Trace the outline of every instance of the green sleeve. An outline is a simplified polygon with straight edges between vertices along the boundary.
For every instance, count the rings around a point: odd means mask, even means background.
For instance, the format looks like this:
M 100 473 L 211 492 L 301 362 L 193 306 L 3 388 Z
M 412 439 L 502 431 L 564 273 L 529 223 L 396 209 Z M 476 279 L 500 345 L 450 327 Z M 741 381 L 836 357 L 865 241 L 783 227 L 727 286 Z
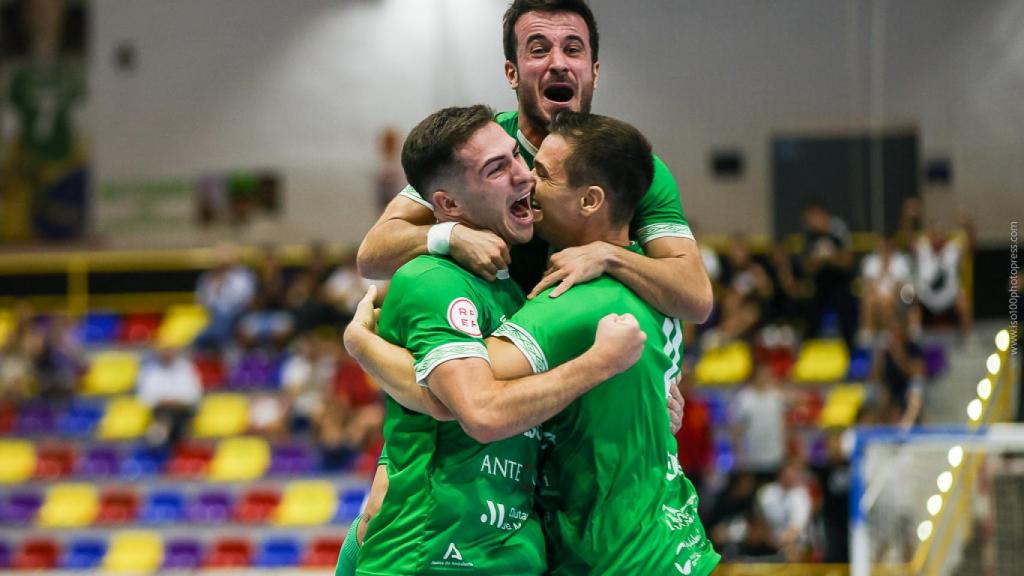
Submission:
M 381 313 L 382 336 L 410 351 L 414 358 L 416 378 L 421 385 L 426 385 L 427 376 L 439 365 L 450 360 L 473 357 L 488 360 L 487 352 L 479 326 L 479 314 L 484 307 L 464 276 L 449 268 L 433 267 L 412 275 L 406 275 L 399 271 Z M 395 289 L 397 298 L 390 299 Z M 398 337 L 388 338 L 393 333 Z
M 336 565 L 335 576 L 354 576 L 360 546 L 357 539 L 357 527 L 362 518 L 362 514 L 358 514 L 352 522 L 343 541 L 343 544 L 339 552 L 339 557 Z
M 399 196 L 403 196 L 420 204 L 429 209 L 433 209 L 432 205 L 420 195 L 418 191 L 410 185 L 407 185 L 399 192 Z
M 508 339 L 521 351 L 528 360 L 534 373 L 544 372 L 579 355 L 593 344 L 598 320 L 594 318 L 593 308 L 586 303 L 586 287 L 577 286 L 555 299 L 549 298 L 550 288 L 533 299 L 526 302 L 524 306 L 498 328 L 492 335 Z
M 654 176 L 651 186 L 638 205 L 630 228 L 632 234 L 642 246 L 653 240 L 664 237 L 694 238 L 683 212 L 677 183 L 666 165 L 655 155 L 654 160 Z

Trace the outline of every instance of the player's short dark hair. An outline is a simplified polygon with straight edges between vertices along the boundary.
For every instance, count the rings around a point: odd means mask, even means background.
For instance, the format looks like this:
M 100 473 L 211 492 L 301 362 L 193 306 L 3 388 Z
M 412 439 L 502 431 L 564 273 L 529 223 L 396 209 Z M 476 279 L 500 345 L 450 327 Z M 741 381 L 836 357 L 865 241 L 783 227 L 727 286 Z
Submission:
M 578 14 L 587 25 L 591 50 L 592 62 L 598 62 L 599 46 L 599 34 L 597 24 L 592 12 L 585 0 L 514 0 L 509 6 L 503 17 L 503 47 L 506 60 L 517 64 L 517 38 L 515 32 L 515 25 L 519 18 L 532 11 L 549 12 L 568 12 Z
M 653 153 L 649 141 L 634 127 L 627 123 L 601 115 L 567 111 L 557 113 L 550 127 L 550 133 L 564 137 L 572 149 L 565 161 L 565 169 L 569 185 L 573 187 L 596 185 L 603 187 L 610 202 L 611 223 L 619 225 L 630 221 L 637 205 L 652 184 L 654 171 Z
M 434 183 L 441 174 L 452 167 L 456 151 L 470 139 L 475 132 L 493 120 L 494 114 L 492 109 L 484 105 L 475 105 L 467 107 L 451 107 L 442 109 L 428 116 L 412 129 L 405 141 L 402 151 L 401 162 L 407 181 L 427 200 L 432 193 Z

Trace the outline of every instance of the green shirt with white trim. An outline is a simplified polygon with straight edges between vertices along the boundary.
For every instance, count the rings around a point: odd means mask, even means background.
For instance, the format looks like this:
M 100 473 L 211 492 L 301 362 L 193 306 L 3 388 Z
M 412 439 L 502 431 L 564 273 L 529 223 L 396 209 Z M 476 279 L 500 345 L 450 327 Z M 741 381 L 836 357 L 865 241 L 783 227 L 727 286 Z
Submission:
M 682 209 L 678 185 L 667 166 L 655 155 L 654 160 L 654 174 L 651 186 L 640 201 L 630 225 L 630 237 L 643 246 L 656 239 L 666 237 L 694 238 Z M 511 247 L 511 264 L 509 270 L 511 276 L 525 292 L 529 292 L 541 279 L 546 268 L 549 252 L 548 244 L 535 235 L 529 243 Z M 521 153 L 531 170 L 537 150 L 526 138 L 518 128 L 518 111 L 497 113 L 495 120 L 508 134 L 516 138 L 520 145 Z M 422 198 L 414 188 L 407 186 L 399 194 L 432 209 L 430 203 Z
M 606 276 L 575 286 L 557 298 L 548 298 L 549 289 L 528 302 L 493 334 L 512 341 L 528 359 L 534 372 L 542 372 L 580 355 L 593 344 L 596 324 L 607 314 L 634 314 L 647 337 L 641 358 L 633 367 L 592 389 L 543 425 L 542 478 L 538 499 L 547 542 L 549 574 L 562 575 L 595 574 L 679 574 L 703 576 L 711 572 L 720 559 L 705 534 L 697 514 L 698 495 L 678 464 L 676 441 L 671 432 L 666 403 L 667 390 L 677 381 L 682 355 L 682 323 L 665 316 L 611 276 Z M 641 253 L 635 242 L 629 249 Z
M 499 442 L 480 444 L 466 434 L 457 422 L 439 422 L 429 416 L 406 410 L 388 397 L 384 427 L 389 487 L 379 513 L 371 519 L 357 563 L 359 575 L 477 574 L 532 575 L 544 572 L 545 547 L 540 524 L 533 511 L 540 437 L 538 427 Z M 484 339 L 523 304 L 523 293 L 511 279 L 490 283 L 463 269 L 446 257 L 419 256 L 396 271 L 378 319 L 381 337 L 408 350 L 414 355 L 416 378 L 424 386 L 430 373 L 444 362 L 464 358 L 488 359 Z

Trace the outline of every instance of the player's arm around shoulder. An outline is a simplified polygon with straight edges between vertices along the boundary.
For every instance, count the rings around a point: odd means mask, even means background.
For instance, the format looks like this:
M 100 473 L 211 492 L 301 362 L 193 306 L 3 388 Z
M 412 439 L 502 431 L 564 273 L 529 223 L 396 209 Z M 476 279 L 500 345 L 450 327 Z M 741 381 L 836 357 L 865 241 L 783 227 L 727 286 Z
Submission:
M 408 187 L 390 202 L 383 213 L 364 238 L 357 253 L 357 264 L 361 276 L 373 279 L 389 279 L 403 265 L 419 255 L 428 254 L 428 235 L 432 226 L 436 224 L 435 216 L 428 202 L 422 199 L 414 189 Z M 468 270 L 489 281 L 495 280 L 497 271 L 507 269 L 510 262 L 509 248 L 501 238 L 491 232 L 458 225 L 448 231 L 447 242 L 438 247 L 439 254 L 448 254 Z

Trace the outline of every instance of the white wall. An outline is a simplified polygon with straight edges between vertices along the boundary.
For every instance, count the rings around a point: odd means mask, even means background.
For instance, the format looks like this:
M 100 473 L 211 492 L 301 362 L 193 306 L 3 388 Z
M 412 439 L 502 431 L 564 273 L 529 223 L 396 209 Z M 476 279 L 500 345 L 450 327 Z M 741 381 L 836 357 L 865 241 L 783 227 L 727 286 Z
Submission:
M 1010 215 L 1024 216 L 1024 17 L 1024 4 L 1014 0 L 728 0 L 592 0 L 602 34 L 602 73 L 594 109 L 632 121 L 647 133 L 680 181 L 686 213 L 707 233 L 771 232 L 769 149 L 771 133 L 877 125 L 918 125 L 925 154 L 948 154 L 953 158 L 954 184 L 949 190 L 926 191 L 932 212 L 945 213 L 958 204 L 970 204 L 984 239 L 1005 240 Z M 217 168 L 279 167 L 286 177 L 286 213 L 282 222 L 257 226 L 242 239 L 302 240 L 316 236 L 336 241 L 357 241 L 374 220 L 371 181 L 377 131 L 390 124 L 403 130 L 442 105 L 486 102 L 502 110 L 515 106 L 501 74 L 500 18 L 507 0 L 102 0 L 95 3 L 92 125 L 98 181 L 186 176 Z M 707 150 L 719 146 L 739 147 L 747 156 L 747 175 L 739 182 L 721 185 L 707 175 Z M 137 45 L 139 66 L 133 75 L 121 76 L 111 65 L 114 46 L 128 39 Z M 179 233 L 147 238 L 159 243 L 205 240 Z

